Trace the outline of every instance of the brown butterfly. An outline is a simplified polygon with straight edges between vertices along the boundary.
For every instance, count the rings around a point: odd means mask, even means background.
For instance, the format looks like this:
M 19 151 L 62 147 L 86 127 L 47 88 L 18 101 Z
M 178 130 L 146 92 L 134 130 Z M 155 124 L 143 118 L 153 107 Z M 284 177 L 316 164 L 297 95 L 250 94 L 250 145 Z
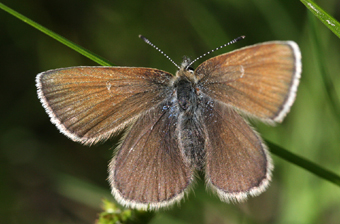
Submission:
M 89 145 L 108 139 L 116 132 L 125 128 L 126 133 L 118 150 L 109 167 L 109 179 L 113 194 L 118 202 L 128 207 L 144 209 L 156 209 L 173 204 L 181 199 L 193 181 L 197 170 L 204 170 L 206 183 L 224 201 L 243 201 L 249 196 L 255 196 L 261 193 L 268 187 L 273 167 L 271 159 L 261 138 L 238 113 L 257 118 L 267 123 L 281 122 L 294 102 L 301 72 L 301 55 L 298 45 L 291 41 L 274 41 L 254 45 L 214 57 L 204 62 L 193 71 L 190 67 L 193 62 L 188 59 L 184 60 L 175 76 L 165 71 L 150 68 L 120 67 L 75 67 L 50 70 L 37 75 L 36 82 L 39 97 L 51 120 L 61 132 L 74 141 Z M 225 45 L 229 44 L 245 37 L 240 37 Z M 148 43 L 152 45 L 146 38 L 142 37 Z

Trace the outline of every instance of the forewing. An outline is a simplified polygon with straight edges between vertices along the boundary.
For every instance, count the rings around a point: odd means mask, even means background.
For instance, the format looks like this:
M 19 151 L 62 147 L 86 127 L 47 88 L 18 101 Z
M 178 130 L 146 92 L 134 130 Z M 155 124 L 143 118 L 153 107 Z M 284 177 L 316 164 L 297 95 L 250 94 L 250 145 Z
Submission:
M 212 58 L 204 62 L 196 69 L 195 73 L 198 79 L 198 85 L 203 92 L 212 98 L 220 101 L 261 119 L 270 122 L 272 121 L 281 122 L 289 110 L 294 101 L 301 71 L 301 58 L 300 51 L 296 43 L 291 41 L 283 42 L 268 42 L 247 47 L 228 53 Z
M 168 206 L 180 200 L 184 195 L 184 193 L 192 181 L 193 177 L 193 169 L 183 157 L 183 154 L 179 148 L 177 133 L 177 114 L 166 106 L 150 111 L 139 118 L 131 128 L 120 148 L 116 156 L 110 164 L 109 172 L 110 174 L 109 179 L 111 184 L 113 196 L 122 204 L 129 207 L 143 209 L 157 209 L 161 207 Z
M 172 76 L 168 73 L 159 70 L 147 68 L 115 67 L 72 67 L 47 71 L 39 74 L 36 79 L 36 83 L 38 90 L 38 95 L 53 123 L 57 126 L 60 131 L 73 140 L 81 142 L 85 144 L 91 144 L 101 140 L 106 140 L 114 132 L 122 128 L 134 118 L 138 117 L 141 113 L 154 107 L 164 100 L 169 94 L 168 84 Z
M 272 165 L 271 160 L 261 139 L 251 127 L 246 123 L 244 119 L 231 108 L 217 102 L 209 101 L 203 109 L 203 117 L 206 134 L 206 143 L 205 147 L 206 151 L 206 181 L 213 189 L 217 193 L 221 200 L 228 201 L 241 201 L 247 198 L 248 195 L 254 196 L 259 194 L 265 190 L 269 183 L 271 176 Z

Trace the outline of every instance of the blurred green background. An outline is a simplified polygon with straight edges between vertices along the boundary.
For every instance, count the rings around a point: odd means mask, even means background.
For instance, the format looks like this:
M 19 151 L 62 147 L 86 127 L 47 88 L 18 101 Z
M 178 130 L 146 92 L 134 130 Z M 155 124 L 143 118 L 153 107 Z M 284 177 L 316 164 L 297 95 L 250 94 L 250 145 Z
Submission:
M 44 26 L 120 66 L 135 66 L 152 67 L 175 73 L 176 69 L 168 60 L 138 38 L 138 34 L 143 34 L 170 56 L 179 65 L 184 55 L 194 58 L 241 35 L 246 35 L 246 39 L 212 54 L 196 63 L 194 67 L 210 57 L 248 45 L 271 40 L 295 40 L 302 50 L 303 71 L 296 101 L 283 123 L 271 128 L 258 122 L 252 122 L 263 137 L 340 175 L 340 109 L 340 40 L 309 12 L 301 2 L 292 0 L 233 0 L 188 1 L 173 0 L 169 1 L 57 0 L 2 0 L 1 2 Z M 73 142 L 59 132 L 51 122 L 36 96 L 35 75 L 43 71 L 63 67 L 97 64 L 10 15 L 0 9 L 0 50 L 1 54 L 0 99 L 0 223 L 93 223 L 101 210 L 102 197 L 113 201 L 107 179 L 107 167 L 118 139 L 113 138 L 104 144 L 88 147 Z M 200 179 L 186 199 L 169 210 L 157 212 L 150 223 L 287 223 L 291 224 L 340 223 L 340 188 L 278 157 L 273 155 L 275 166 L 273 180 L 268 190 L 260 196 L 241 204 L 226 204 L 205 190 L 204 181 Z M 336 0 L 317 0 L 317 4 L 340 21 L 340 2 Z

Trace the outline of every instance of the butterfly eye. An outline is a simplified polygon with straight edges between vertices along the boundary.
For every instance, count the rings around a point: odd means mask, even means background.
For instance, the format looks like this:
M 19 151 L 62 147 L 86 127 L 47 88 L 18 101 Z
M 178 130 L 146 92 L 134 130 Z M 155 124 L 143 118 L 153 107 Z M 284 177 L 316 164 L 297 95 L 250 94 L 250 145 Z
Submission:
M 194 69 L 192 67 L 188 67 L 185 69 L 191 73 L 195 72 L 194 71 Z

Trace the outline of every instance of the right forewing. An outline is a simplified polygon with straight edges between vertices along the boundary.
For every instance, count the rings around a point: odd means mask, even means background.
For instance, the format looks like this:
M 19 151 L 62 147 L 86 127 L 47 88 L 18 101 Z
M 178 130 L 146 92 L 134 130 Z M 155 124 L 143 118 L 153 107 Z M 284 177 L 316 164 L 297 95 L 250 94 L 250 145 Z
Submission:
M 101 140 L 105 140 L 112 135 L 112 133 L 122 128 L 134 118 L 138 117 L 144 112 L 156 106 L 166 98 L 169 94 L 168 89 L 168 85 L 172 75 L 159 70 L 147 68 L 115 67 L 73 67 L 69 68 L 52 70 L 45 72 L 39 74 L 36 79 L 39 97 L 52 121 L 58 128 L 63 133 L 73 140 L 81 142 L 85 144 L 91 144 Z

